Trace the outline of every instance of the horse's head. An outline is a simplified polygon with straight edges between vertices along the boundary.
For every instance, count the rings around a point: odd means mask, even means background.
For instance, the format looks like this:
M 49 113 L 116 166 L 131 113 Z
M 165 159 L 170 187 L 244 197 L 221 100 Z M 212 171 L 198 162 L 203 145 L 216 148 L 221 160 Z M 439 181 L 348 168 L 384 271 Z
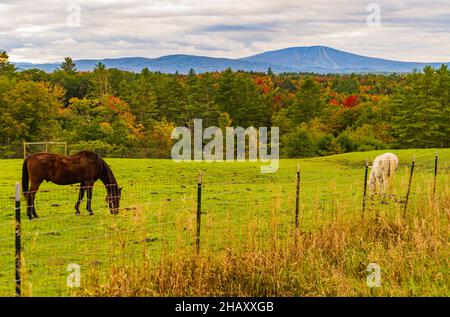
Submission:
M 122 187 L 119 188 L 117 184 L 113 184 L 115 185 L 110 185 L 112 186 L 108 188 L 108 192 L 106 197 L 106 201 L 109 207 L 111 214 L 115 215 L 119 213 L 120 202 Z

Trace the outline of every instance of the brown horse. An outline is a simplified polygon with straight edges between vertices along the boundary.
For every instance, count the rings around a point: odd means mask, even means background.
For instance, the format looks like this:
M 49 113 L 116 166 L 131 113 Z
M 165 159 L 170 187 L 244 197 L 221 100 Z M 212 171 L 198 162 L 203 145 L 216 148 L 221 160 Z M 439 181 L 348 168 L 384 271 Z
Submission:
M 29 156 L 24 160 L 22 171 L 22 187 L 24 195 L 27 201 L 27 215 L 30 220 L 38 217 L 34 205 L 35 196 L 42 181 L 50 181 L 59 185 L 80 184 L 78 200 L 75 205 L 76 215 L 80 215 L 79 206 L 86 190 L 87 196 L 87 209 L 90 215 L 92 215 L 91 202 L 94 183 L 99 179 L 103 182 L 107 191 L 106 201 L 108 204 L 111 214 L 117 214 L 119 211 L 119 205 L 122 188 L 119 188 L 116 180 L 111 170 L 105 161 L 97 154 L 91 151 L 82 151 L 71 156 L 64 156 L 56 154 L 44 153 L 36 153 Z M 31 184 L 28 190 L 29 180 Z

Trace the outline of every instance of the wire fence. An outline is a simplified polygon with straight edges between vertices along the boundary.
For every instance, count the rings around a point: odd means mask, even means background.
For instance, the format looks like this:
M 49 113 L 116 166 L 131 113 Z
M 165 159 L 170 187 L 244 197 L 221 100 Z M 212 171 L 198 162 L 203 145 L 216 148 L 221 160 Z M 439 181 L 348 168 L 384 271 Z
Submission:
M 92 283 L 101 284 L 106 278 L 112 264 L 133 264 L 145 259 L 157 265 L 167 257 L 180 251 L 196 252 L 199 240 L 199 255 L 208 255 L 229 250 L 244 250 L 265 242 L 276 233 L 276 237 L 290 236 L 296 233 L 296 217 L 299 232 L 307 232 L 327 223 L 360 217 L 362 211 L 364 180 L 364 167 L 324 171 L 300 170 L 299 193 L 297 197 L 297 166 L 282 168 L 275 174 L 261 174 L 258 167 L 210 173 L 206 170 L 202 172 L 200 190 L 197 172 L 186 173 L 182 171 L 175 177 L 168 177 L 161 181 L 128 180 L 120 185 L 124 187 L 121 198 L 119 215 L 111 215 L 105 200 L 107 192 L 100 182 L 95 185 L 92 203 L 93 215 L 89 215 L 86 209 L 86 199 L 80 206 L 81 215 L 74 215 L 79 186 L 42 187 L 36 194 L 35 207 L 39 217 L 31 221 L 24 219 L 21 223 L 21 292 L 23 296 L 70 296 L 75 288 L 68 287 L 73 265 L 79 266 L 82 273 L 81 287 L 85 287 Z M 15 250 L 14 187 L 10 186 L 0 197 L 0 296 L 15 296 Z M 409 178 L 409 165 L 405 164 L 399 167 L 392 199 L 385 204 L 379 199 L 367 200 L 366 213 L 377 212 L 397 217 L 402 214 Z M 434 182 L 434 163 L 417 161 L 408 207 L 414 212 L 414 206 L 429 198 Z M 437 181 L 438 194 L 449 189 L 448 163 L 441 162 Z M 26 203 L 22 198 L 21 207 L 22 216 L 26 213 Z M 201 197 L 199 206 L 199 189 Z

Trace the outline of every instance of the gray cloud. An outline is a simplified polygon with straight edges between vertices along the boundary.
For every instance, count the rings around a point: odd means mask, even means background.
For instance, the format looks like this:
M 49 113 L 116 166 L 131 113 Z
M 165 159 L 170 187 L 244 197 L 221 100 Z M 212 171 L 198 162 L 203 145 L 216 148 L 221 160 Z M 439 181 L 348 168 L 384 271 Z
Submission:
M 400 2 L 392 0 L 377 1 L 381 9 L 381 28 L 371 28 L 366 25 L 367 5 L 373 1 L 350 0 L 336 0 L 332 2 L 325 0 L 306 1 L 296 0 L 153 0 L 149 1 L 77 0 L 66 1 L 38 0 L 0 0 L 0 49 L 6 49 L 15 61 L 61 61 L 65 55 L 76 59 L 85 58 L 109 58 L 127 56 L 155 57 L 168 54 L 195 54 L 219 57 L 242 57 L 270 50 L 295 46 L 324 45 L 364 55 L 408 61 L 450 61 L 450 5 L 448 1 L 433 0 L 429 1 L 406 0 Z M 71 2 L 79 5 L 81 12 L 81 27 L 69 27 L 66 22 L 69 15 L 67 7 Z

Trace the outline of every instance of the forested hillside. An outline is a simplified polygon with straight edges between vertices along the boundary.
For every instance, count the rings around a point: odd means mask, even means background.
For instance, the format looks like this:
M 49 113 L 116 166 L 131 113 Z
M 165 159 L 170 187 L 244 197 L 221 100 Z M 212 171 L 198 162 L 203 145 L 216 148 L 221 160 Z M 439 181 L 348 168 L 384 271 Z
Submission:
M 71 150 L 92 149 L 106 156 L 149 157 L 162 158 L 169 157 L 172 143 L 169 135 L 175 126 L 192 126 L 194 117 L 204 119 L 203 126 L 217 126 L 223 129 L 228 126 L 281 127 L 281 152 L 284 157 L 302 157 L 389 148 L 438 147 L 450 147 L 450 71 L 445 65 L 438 69 L 427 67 L 422 72 L 400 75 L 365 74 L 361 75 L 274 74 L 270 69 L 265 73 L 236 72 L 230 71 L 197 74 L 192 69 L 188 75 L 157 73 L 145 68 L 139 73 L 106 68 L 104 64 L 98 64 L 93 72 L 79 72 L 71 59 L 67 57 L 56 71 L 49 73 L 34 69 L 19 72 L 10 62 L 6 53 L 0 52 L 0 156 L 5 157 L 19 156 L 23 141 L 68 141 Z

